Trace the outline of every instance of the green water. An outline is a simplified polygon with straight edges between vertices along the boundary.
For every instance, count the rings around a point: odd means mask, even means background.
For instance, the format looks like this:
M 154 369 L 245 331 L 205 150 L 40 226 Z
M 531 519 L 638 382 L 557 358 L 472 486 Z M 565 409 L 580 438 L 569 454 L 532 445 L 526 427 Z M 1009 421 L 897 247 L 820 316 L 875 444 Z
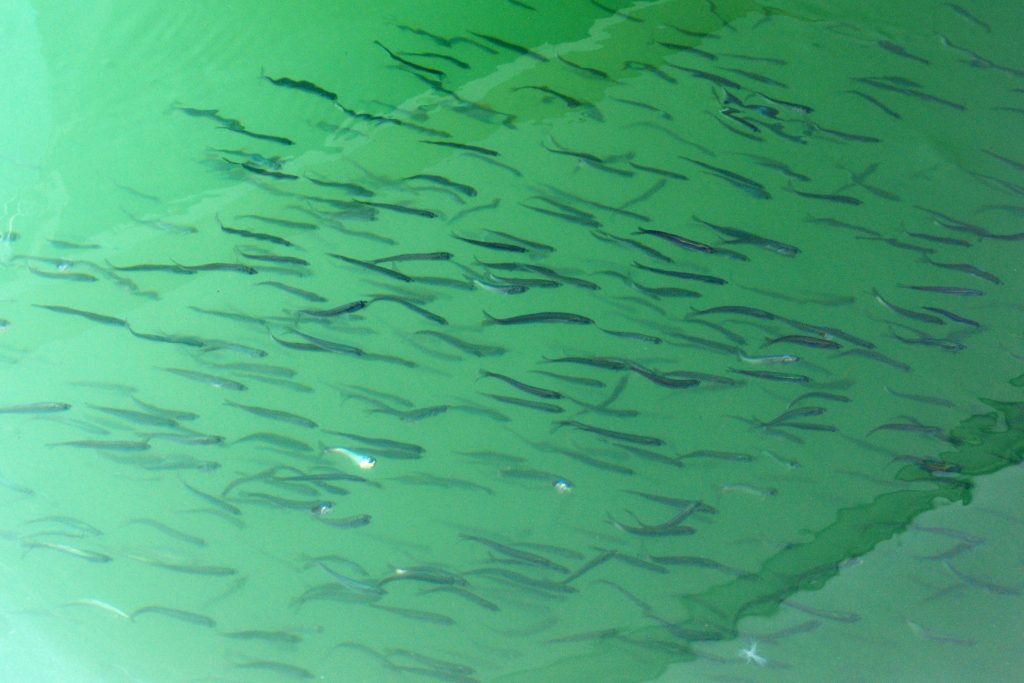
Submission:
M 1012 3 L 666 2 L 292 3 L 10 2 L 0 12 L 6 98 L 0 108 L 0 300 L 0 681 L 395 681 L 1016 680 L 1024 660 L 1020 497 L 1024 431 L 1021 326 L 1024 74 L 1014 30 L 1024 18 Z M 562 321 L 492 321 L 557 312 Z

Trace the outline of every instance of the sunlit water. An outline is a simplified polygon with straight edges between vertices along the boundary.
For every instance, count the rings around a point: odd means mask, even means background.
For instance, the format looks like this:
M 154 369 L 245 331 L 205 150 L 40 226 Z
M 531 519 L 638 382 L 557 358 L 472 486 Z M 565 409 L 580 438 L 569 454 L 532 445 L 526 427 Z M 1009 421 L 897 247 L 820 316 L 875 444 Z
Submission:
M 1024 68 L 1016 38 L 1023 16 L 1011 2 L 931 3 L 576 2 L 382 3 L 10 3 L 4 4 L 0 167 L 3 399 L 0 404 L 0 673 L 9 681 L 359 681 L 1017 680 L 1022 659 L 1020 461 L 1024 451 L 1020 293 L 1024 203 Z

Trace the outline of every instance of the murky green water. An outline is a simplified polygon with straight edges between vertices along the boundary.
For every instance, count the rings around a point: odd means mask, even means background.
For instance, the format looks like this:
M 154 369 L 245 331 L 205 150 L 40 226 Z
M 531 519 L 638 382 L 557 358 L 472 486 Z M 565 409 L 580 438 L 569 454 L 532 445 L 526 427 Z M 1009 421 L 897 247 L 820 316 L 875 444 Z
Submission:
M 4 4 L 0 167 L 3 399 L 0 403 L 0 679 L 14 681 L 391 681 L 1016 680 L 1022 660 L 1020 459 L 1024 453 L 1021 327 L 1024 71 L 1015 31 L 1024 18 L 1014 4 L 666 2 L 278 3 L 12 2 Z

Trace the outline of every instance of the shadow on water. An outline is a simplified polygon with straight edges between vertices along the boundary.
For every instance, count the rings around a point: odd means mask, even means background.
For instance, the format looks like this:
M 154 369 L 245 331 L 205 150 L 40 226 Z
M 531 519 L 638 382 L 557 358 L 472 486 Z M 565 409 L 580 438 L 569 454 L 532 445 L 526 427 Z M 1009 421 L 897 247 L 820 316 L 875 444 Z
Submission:
M 949 442 L 954 448 L 919 463 L 905 465 L 897 472 L 893 482 L 901 488 L 883 494 L 867 504 L 839 510 L 834 523 L 816 533 L 808 543 L 793 543 L 765 561 L 756 573 L 747 574 L 699 593 L 679 595 L 676 603 L 655 607 L 664 625 L 618 635 L 618 643 L 582 658 L 562 661 L 539 672 L 530 672 L 547 680 L 565 680 L 586 670 L 601 671 L 606 680 L 650 680 L 660 675 L 650 656 L 630 657 L 629 643 L 649 649 L 662 649 L 663 664 L 692 661 L 702 657 L 717 659 L 699 650 L 701 645 L 738 638 L 740 621 L 747 617 L 775 615 L 790 597 L 819 590 L 839 574 L 844 565 L 871 552 L 876 546 L 905 532 L 919 516 L 944 503 L 970 504 L 977 479 L 1024 462 L 1024 403 L 978 399 L 993 410 L 968 417 L 949 432 Z M 817 615 L 848 623 L 861 618 L 853 612 L 822 614 Z M 522 680 L 518 675 L 502 680 Z M 622 666 L 628 661 L 632 668 Z

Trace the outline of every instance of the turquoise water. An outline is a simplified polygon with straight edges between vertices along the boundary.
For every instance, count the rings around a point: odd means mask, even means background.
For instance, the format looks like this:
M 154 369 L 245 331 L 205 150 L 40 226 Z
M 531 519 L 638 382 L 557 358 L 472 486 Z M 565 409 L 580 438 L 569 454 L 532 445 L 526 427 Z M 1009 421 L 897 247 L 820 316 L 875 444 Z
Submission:
M 0 679 L 15 681 L 391 681 L 1016 680 L 1022 659 L 1020 461 L 1024 452 L 1021 327 L 1024 71 L 1014 37 L 1022 12 L 1008 3 L 603 3 L 526 3 L 216 4 L 7 2 L 0 17 L 7 52 L 0 160 L 2 292 L 0 438 Z

